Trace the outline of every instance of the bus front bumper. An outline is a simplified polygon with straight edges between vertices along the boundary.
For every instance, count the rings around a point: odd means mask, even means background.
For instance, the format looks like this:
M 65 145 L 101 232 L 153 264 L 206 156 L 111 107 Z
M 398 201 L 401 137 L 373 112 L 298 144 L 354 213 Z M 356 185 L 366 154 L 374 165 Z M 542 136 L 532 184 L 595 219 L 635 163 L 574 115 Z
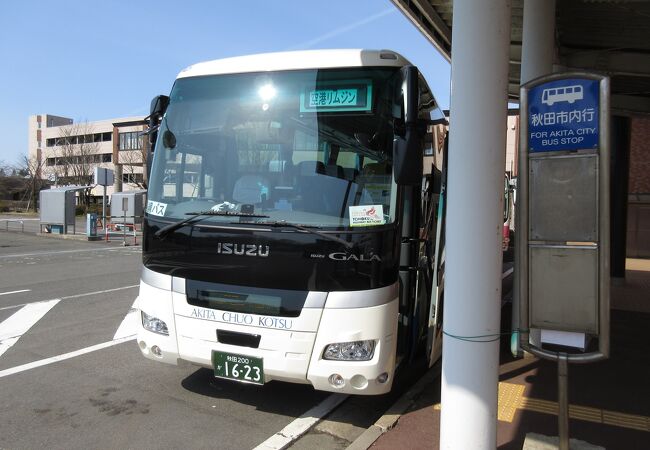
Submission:
M 138 345 L 144 356 L 155 361 L 177 365 L 181 360 L 212 369 L 212 352 L 216 351 L 262 358 L 265 383 L 274 380 L 311 385 L 318 390 L 360 395 L 380 395 L 391 390 L 394 375 L 397 338 L 397 324 L 398 306 L 397 299 L 378 306 L 359 308 L 318 308 L 304 309 L 299 318 L 295 318 L 292 330 L 266 328 L 202 319 L 186 315 L 187 302 L 184 294 L 164 290 L 142 283 L 137 304 L 142 319 L 142 313 L 165 322 L 167 334 L 155 333 L 144 328 L 141 321 L 137 338 Z M 360 341 L 374 340 L 374 353 L 368 361 L 344 361 L 324 359 L 323 354 L 329 344 Z M 258 348 L 253 348 L 224 344 L 217 341 L 216 329 L 248 334 L 254 333 L 261 336 Z M 225 312 L 215 310 L 214 319 Z

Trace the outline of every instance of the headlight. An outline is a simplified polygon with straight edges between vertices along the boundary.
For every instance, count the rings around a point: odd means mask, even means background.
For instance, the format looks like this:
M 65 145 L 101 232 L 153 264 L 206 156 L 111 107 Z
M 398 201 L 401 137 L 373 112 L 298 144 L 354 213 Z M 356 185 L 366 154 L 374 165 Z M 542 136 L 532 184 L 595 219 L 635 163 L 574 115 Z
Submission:
M 375 344 L 375 340 L 366 340 L 364 341 L 360 341 L 337 343 L 327 345 L 323 353 L 323 358 L 327 360 L 358 361 L 367 361 L 373 358 Z
M 142 319 L 142 326 L 147 330 L 159 334 L 165 335 L 169 335 L 168 327 L 165 322 L 155 317 L 151 316 L 147 314 L 143 311 L 141 311 Z

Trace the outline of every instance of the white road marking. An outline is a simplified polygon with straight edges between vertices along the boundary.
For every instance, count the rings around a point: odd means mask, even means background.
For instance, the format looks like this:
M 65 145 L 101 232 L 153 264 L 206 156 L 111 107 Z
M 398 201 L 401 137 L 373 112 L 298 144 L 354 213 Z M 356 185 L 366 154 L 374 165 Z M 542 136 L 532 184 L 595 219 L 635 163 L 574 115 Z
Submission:
M 254 450 L 279 450 L 287 447 L 305 433 L 319 421 L 342 403 L 349 396 L 341 394 L 331 394 L 320 403 L 309 410 L 289 424 L 284 428 L 256 447 Z
M 99 291 L 92 292 L 60 297 L 58 300 L 64 300 L 83 297 L 88 296 L 105 293 L 128 289 L 139 287 L 139 284 L 133 285 L 116 288 Z M 39 301 L 37 302 L 32 302 L 15 305 L 8 306 L 0 308 L 0 311 L 10 309 L 21 307 L 32 304 L 36 303 L 40 303 L 44 301 Z M 45 300 L 46 301 L 50 300 Z
M 0 356 L 3 354 L 10 348 L 18 341 L 19 337 L 11 337 L 13 338 L 8 338 L 0 341 Z
M 0 355 L 16 343 L 22 334 L 27 331 L 54 306 L 61 300 L 81 297 L 122 290 L 138 287 L 140 285 L 133 285 L 123 287 L 68 296 L 46 301 L 26 304 L 22 308 L 0 324 Z M 29 363 L 0 371 L 0 378 L 64 360 L 106 348 L 135 339 L 139 325 L 136 307 L 137 298 L 115 333 L 113 340 L 64 354 Z M 16 306 L 0 308 L 0 310 L 16 307 Z M 30 316 L 33 322 L 28 326 Z M 43 312 L 36 318 L 38 311 Z
M 127 337 L 134 337 L 137 333 L 139 325 L 139 319 L 136 308 L 137 298 L 132 305 L 131 308 L 122 321 L 115 334 L 112 339 L 116 340 Z
M 60 301 L 60 299 L 54 299 L 48 301 L 29 304 L 25 306 L 11 316 L 0 323 L 0 356 L 16 343 L 20 337 L 24 334 Z
M 126 337 L 116 340 L 109 341 L 64 354 L 44 359 L 18 366 L 0 371 L 0 378 L 15 374 L 61 361 L 69 359 L 96 351 L 136 339 L 133 337 Z
M 105 290 L 90 292 L 88 293 L 78 294 L 67 296 L 61 297 L 62 300 L 76 298 L 93 295 L 106 293 L 138 287 L 139 287 L 139 284 L 135 284 L 137 285 L 133 285 L 116 288 L 109 289 Z
M 12 294 L 26 292 L 32 291 L 29 289 L 22 289 L 24 290 L 19 290 L 6 292 L 0 293 L 0 296 Z
M 82 249 L 70 250 L 66 250 L 43 252 L 28 253 L 22 254 L 18 254 L 0 255 L 0 259 L 11 258 L 26 257 L 37 256 L 54 255 L 71 253 L 90 252 L 110 251 L 117 250 L 128 250 L 133 253 L 140 252 L 142 249 L 135 247 L 102 247 L 100 248 Z

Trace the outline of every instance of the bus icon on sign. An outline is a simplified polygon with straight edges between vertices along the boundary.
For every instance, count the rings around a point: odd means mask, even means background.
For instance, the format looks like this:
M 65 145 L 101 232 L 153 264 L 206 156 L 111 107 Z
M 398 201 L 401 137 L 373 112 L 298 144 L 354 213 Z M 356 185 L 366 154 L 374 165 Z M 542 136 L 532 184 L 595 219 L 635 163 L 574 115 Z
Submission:
M 569 86 L 545 89 L 542 91 L 542 103 L 551 106 L 555 103 L 565 101 L 572 104 L 577 100 L 583 100 L 583 88 L 579 85 Z

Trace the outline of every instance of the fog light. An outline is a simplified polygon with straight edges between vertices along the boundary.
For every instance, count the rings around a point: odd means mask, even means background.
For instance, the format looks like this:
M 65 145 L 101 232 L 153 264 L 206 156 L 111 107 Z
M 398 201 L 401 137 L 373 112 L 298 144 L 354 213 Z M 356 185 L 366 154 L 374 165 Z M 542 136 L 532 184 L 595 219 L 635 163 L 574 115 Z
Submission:
M 360 341 L 337 343 L 327 345 L 323 353 L 323 358 L 327 360 L 358 361 L 367 361 L 373 358 L 375 344 L 375 340 L 366 340 L 364 341 Z
M 387 382 L 389 377 L 388 373 L 385 372 L 381 374 L 376 379 L 378 383 L 383 384 Z
M 336 388 L 341 388 L 345 385 L 345 381 L 341 375 L 337 374 L 333 374 L 329 376 L 328 380 L 331 385 Z
M 152 332 L 159 334 L 165 335 L 169 335 L 168 327 L 165 322 L 155 317 L 151 316 L 147 314 L 143 311 L 141 311 L 142 320 L 142 324 L 145 329 Z
M 366 378 L 364 376 L 360 375 L 354 375 L 350 380 L 350 384 L 356 389 L 364 389 L 368 386 L 368 382 Z
M 151 351 L 155 356 L 160 357 L 162 356 L 162 352 L 160 348 L 157 346 L 155 345 L 151 347 Z

